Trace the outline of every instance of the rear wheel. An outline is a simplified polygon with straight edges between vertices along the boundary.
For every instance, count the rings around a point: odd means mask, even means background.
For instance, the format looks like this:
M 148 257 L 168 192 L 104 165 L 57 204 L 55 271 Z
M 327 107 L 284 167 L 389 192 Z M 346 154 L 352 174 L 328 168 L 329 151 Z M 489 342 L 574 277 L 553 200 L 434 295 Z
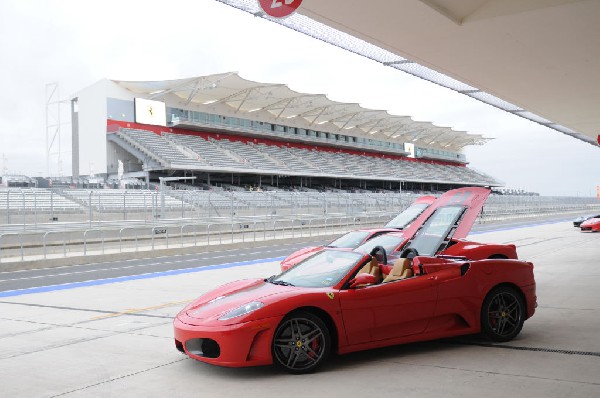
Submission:
M 284 318 L 278 327 L 275 333 L 272 345 L 272 353 L 275 364 L 285 369 L 286 371 L 297 374 L 310 372 L 317 368 L 327 357 L 331 348 L 331 339 L 329 331 L 324 322 L 317 316 L 311 313 L 302 311 L 290 314 Z
M 500 286 L 491 290 L 486 297 L 483 303 L 481 313 L 481 328 L 483 333 L 489 338 L 494 341 L 502 342 L 511 340 L 518 335 L 522 328 L 525 318 L 525 304 L 520 294 L 514 288 L 507 286 Z

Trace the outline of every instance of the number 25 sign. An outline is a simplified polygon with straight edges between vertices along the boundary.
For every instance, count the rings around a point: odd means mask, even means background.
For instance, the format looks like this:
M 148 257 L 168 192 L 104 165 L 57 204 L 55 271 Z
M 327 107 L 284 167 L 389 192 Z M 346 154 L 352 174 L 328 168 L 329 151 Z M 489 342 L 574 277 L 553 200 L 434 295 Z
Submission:
M 275 18 L 283 18 L 288 16 L 295 12 L 300 5 L 303 0 L 257 0 L 262 10 L 268 15 Z

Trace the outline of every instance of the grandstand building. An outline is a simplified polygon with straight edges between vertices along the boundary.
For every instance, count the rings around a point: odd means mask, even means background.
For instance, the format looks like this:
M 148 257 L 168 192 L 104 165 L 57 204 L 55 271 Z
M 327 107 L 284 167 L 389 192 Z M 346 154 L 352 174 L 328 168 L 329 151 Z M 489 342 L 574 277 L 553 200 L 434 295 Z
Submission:
M 489 138 L 413 120 L 407 116 L 395 116 L 381 110 L 366 109 L 356 104 L 331 101 L 325 95 L 300 93 L 289 89 L 286 85 L 248 81 L 233 72 L 177 80 L 141 82 L 102 80 L 78 93 L 71 101 L 72 131 L 72 171 L 74 179 L 83 176 L 104 176 L 107 180 L 140 179 L 149 182 L 164 177 L 195 177 L 194 185 L 201 186 L 225 184 L 269 187 L 368 189 L 397 190 L 401 189 L 435 191 L 468 185 L 497 186 L 501 184 L 493 178 L 469 168 L 463 149 L 467 145 L 483 145 Z

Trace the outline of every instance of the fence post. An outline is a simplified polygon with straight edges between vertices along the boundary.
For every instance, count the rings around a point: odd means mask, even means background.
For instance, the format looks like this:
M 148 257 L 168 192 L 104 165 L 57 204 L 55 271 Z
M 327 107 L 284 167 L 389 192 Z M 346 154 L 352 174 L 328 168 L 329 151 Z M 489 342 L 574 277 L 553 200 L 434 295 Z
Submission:
M 93 191 L 90 190 L 89 195 L 88 205 L 89 207 L 89 226 L 91 229 L 92 225 L 92 220 L 93 216 L 92 209 L 92 197 Z
M 87 253 L 87 232 L 91 231 L 90 230 L 86 230 L 83 235 L 84 243 L 84 257 Z
M 53 201 L 54 191 L 51 190 L 50 193 L 51 193 L 50 198 L 51 217 L 52 220 L 54 220 L 54 210 Z
M 48 232 L 46 232 L 43 237 L 43 250 L 44 258 L 45 260 L 47 255 L 46 252 L 46 239 L 47 235 L 51 233 L 50 231 Z
M 33 191 L 34 197 L 34 224 L 37 228 L 37 190 L 35 190 Z
M 23 240 L 23 236 L 21 236 L 20 243 L 21 260 L 22 261 L 24 261 L 24 255 Z
M 122 253 L 122 233 L 124 229 L 127 229 L 125 228 L 121 228 L 119 231 L 119 253 Z
M 22 197 L 22 205 L 23 225 L 23 229 L 25 232 L 25 227 L 26 223 L 25 214 L 26 213 L 25 208 L 25 194 L 22 188 L 20 188 L 21 193 Z
M 7 217 L 7 224 L 10 224 L 10 194 L 11 190 L 9 189 L 7 190 L 6 201 L 6 207 L 7 213 L 6 211 Z

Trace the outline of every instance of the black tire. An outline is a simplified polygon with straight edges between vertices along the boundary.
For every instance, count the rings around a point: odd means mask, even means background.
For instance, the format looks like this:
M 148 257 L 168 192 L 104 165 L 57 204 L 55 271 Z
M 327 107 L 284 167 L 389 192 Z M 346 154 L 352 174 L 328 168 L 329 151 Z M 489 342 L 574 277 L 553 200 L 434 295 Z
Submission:
M 520 293 L 513 288 L 508 286 L 498 286 L 490 291 L 483 302 L 481 313 L 481 329 L 484 335 L 493 341 L 499 342 L 503 342 L 511 340 L 518 335 L 523 326 L 526 314 L 526 310 L 524 301 Z
M 323 321 L 317 316 L 309 312 L 300 311 L 291 314 L 285 317 L 278 326 L 275 332 L 272 344 L 272 354 L 274 363 L 278 366 L 291 373 L 297 374 L 308 373 L 313 371 L 326 360 L 331 350 L 331 339 L 329 330 Z

